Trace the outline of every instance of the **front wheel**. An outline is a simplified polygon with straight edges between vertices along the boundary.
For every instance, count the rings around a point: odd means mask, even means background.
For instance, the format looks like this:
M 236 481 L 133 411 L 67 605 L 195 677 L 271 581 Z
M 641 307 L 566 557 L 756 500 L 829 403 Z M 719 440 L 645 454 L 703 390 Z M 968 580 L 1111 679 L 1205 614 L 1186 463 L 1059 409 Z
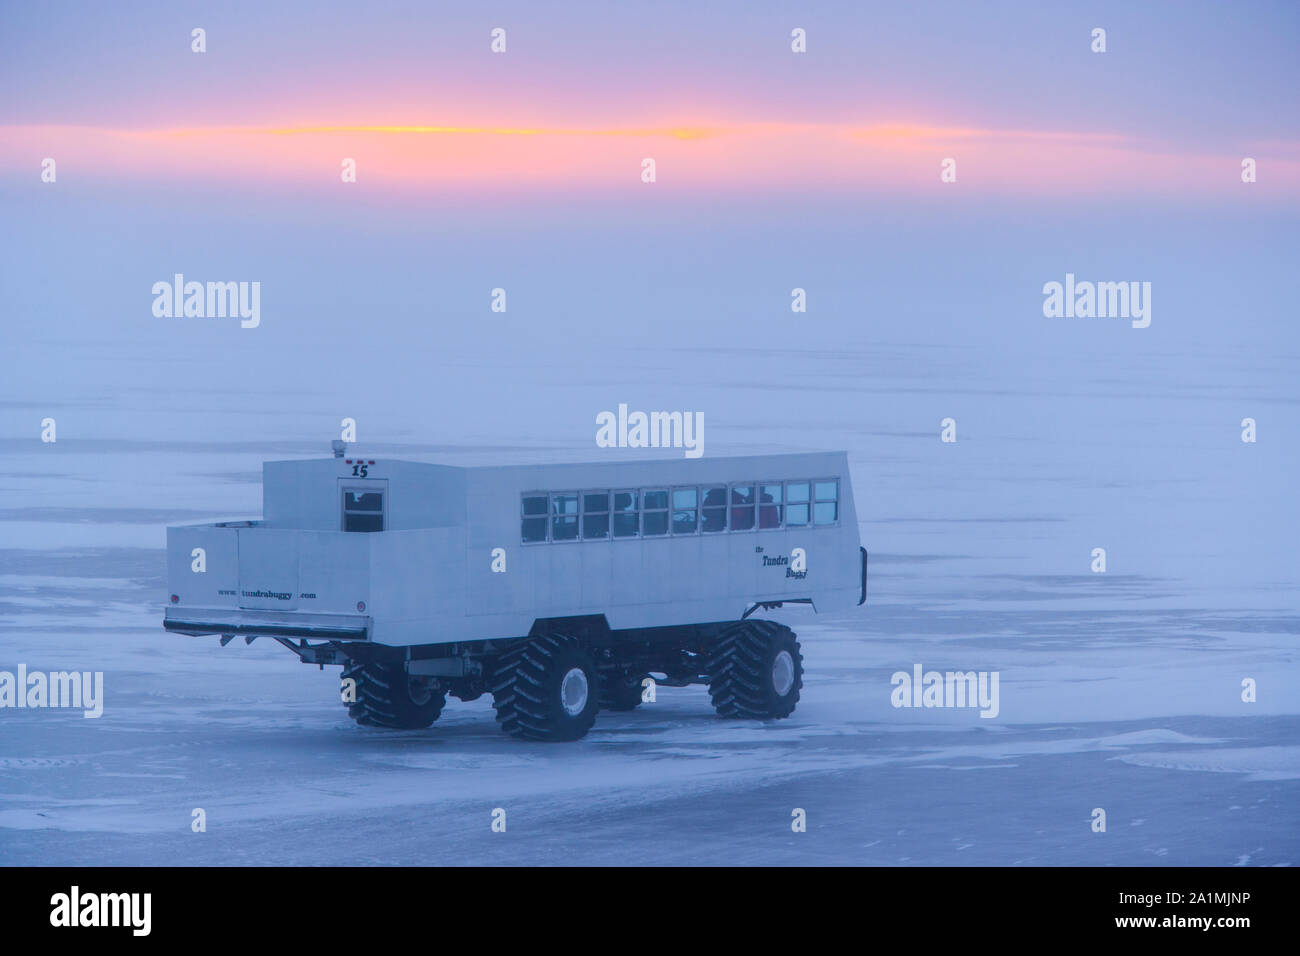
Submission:
M 740 621 L 725 628 L 710 646 L 706 664 L 711 699 L 716 712 L 725 717 L 760 719 L 785 718 L 793 712 L 800 696 L 803 668 L 799 643 L 791 629 L 770 621 Z

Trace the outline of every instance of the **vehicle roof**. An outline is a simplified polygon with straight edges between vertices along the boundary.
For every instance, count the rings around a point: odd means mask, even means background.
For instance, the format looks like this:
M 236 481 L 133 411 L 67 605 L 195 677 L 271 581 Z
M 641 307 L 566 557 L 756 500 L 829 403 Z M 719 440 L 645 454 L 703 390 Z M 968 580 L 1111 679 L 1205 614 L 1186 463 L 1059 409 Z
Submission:
M 740 466 L 750 462 L 756 466 L 776 460 L 794 461 L 847 455 L 843 450 L 812 450 L 719 455 L 710 454 L 697 458 L 688 458 L 681 449 L 635 449 L 619 448 L 588 458 L 572 457 L 546 449 L 520 449 L 519 453 L 503 454 L 496 450 L 486 453 L 468 450 L 461 454 L 431 456 L 393 455 L 348 450 L 342 460 L 358 460 L 431 466 L 471 471 L 509 468 L 626 466 L 631 464 L 652 465 L 727 463 Z M 310 458 L 269 460 L 266 464 L 288 464 L 336 460 L 328 456 Z

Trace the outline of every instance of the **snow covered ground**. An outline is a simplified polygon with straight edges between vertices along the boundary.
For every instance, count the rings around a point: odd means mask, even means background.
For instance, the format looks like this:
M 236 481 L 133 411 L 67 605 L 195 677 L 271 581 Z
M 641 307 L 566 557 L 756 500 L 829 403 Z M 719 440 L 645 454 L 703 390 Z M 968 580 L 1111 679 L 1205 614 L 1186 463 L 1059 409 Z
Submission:
M 1297 356 L 1284 345 L 1262 358 L 1250 343 L 1165 341 L 1161 350 L 1132 347 L 1139 332 L 1116 328 L 1061 350 L 1034 338 L 895 334 L 886 341 L 822 348 L 771 339 L 699 349 L 590 340 L 577 350 L 543 343 L 484 351 L 454 333 L 413 343 L 379 323 L 377 345 L 340 350 L 324 337 L 292 346 L 265 320 L 264 339 L 236 329 L 196 332 L 183 349 L 148 332 L 62 344 L 52 329 L 14 343 L 4 405 L 9 439 L 0 451 L 0 669 L 104 671 L 105 713 L 92 721 L 76 711 L 0 710 L 0 864 L 722 863 L 897 864 L 1300 864 L 1300 615 L 1295 547 Z M 618 452 L 594 448 L 594 415 L 625 400 L 635 407 L 704 411 L 706 453 L 847 447 L 872 573 L 868 606 L 841 618 L 777 611 L 801 636 L 807 667 L 802 701 L 792 719 L 767 724 L 724 721 L 712 714 L 704 688 L 663 689 L 634 714 L 602 714 L 590 736 L 574 745 L 527 745 L 499 734 L 488 701 L 453 702 L 429 731 L 385 732 L 354 727 L 337 698 L 337 669 L 306 668 L 278 646 L 170 636 L 160 629 L 165 524 L 259 514 L 261 460 L 324 454 L 342 416 L 355 416 L 366 453 L 459 462 L 510 457 L 579 460 Z M 891 707 L 891 673 L 928 669 L 999 672 L 1000 713 Z M 59 421 L 56 444 L 36 442 L 36 422 L 48 413 Z M 1258 444 L 1238 440 L 1244 415 L 1264 422 Z M 958 443 L 939 442 L 939 421 L 956 418 Z M 1107 548 L 1107 573 L 1090 572 L 1092 548 Z M 493 809 L 506 809 L 507 832 L 491 832 Z M 807 833 L 791 831 L 793 809 L 807 811 Z M 190 832 L 193 809 L 206 811 L 207 832 Z M 1106 810 L 1106 832 L 1092 832 L 1093 808 Z M 1242 680 L 1255 681 L 1256 701 L 1242 701 Z M 340 394 L 342 376 L 368 383 Z

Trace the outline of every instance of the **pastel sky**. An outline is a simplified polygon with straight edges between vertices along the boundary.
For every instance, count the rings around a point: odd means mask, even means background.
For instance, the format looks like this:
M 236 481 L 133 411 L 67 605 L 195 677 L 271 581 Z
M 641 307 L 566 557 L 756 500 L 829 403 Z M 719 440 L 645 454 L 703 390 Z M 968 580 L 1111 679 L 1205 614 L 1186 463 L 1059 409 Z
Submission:
M 884 195 L 935 191 L 942 159 L 955 158 L 961 190 L 997 196 L 1094 195 L 1196 199 L 1241 196 L 1241 158 L 1254 157 L 1260 166 L 1253 201 L 1300 201 L 1300 5 L 1286 2 L 1037 4 L 934 2 L 900 4 L 646 3 L 492 4 L 263 2 L 5 5 L 0 13 L 0 176 L 10 183 L 37 175 L 42 157 L 57 157 L 61 177 L 104 183 L 147 181 L 324 189 L 337 184 L 342 157 L 357 159 L 359 183 L 403 193 L 634 190 L 644 157 L 655 158 L 659 186 L 756 195 L 818 192 Z M 507 30 L 507 53 L 489 52 L 492 28 Z M 207 53 L 190 52 L 190 30 L 206 29 Z M 808 53 L 792 53 L 790 32 L 805 29 Z M 1090 51 L 1094 27 L 1106 29 L 1107 53 Z
M 1175 351 L 1209 357 L 1249 348 L 1247 361 L 1296 362 L 1298 329 L 1291 275 L 1300 256 L 1300 3 L 1287 2 L 1067 2 L 699 0 L 473 2 L 296 0 L 0 2 L 0 337 L 13 352 L 0 383 L 0 435 L 27 435 L 50 408 L 81 416 L 107 396 L 128 396 L 150 415 L 158 381 L 186 392 L 187 412 L 157 426 L 193 438 L 197 414 L 221 430 L 227 404 L 255 403 L 279 434 L 314 433 L 355 408 L 375 419 L 475 408 L 483 434 L 590 442 L 592 415 L 621 401 L 723 414 L 708 381 L 665 391 L 654 371 L 693 349 L 713 349 L 719 382 L 748 382 L 747 348 L 928 358 L 902 396 L 849 396 L 824 414 L 871 421 L 878 404 L 944 392 L 949 363 L 987 363 L 994 376 L 1056 378 L 1061 360 L 1091 353 L 1096 364 L 1062 388 L 1083 397 L 1116 368 L 1169 369 Z M 1152 325 L 1046 319 L 1042 287 L 1070 276 L 1152 283 Z M 260 283 L 261 325 L 157 317 L 152 288 L 174 278 Z M 736 439 L 774 399 L 760 382 L 731 420 Z M 1196 364 L 1194 378 L 1207 395 L 1243 376 Z M 527 394 L 512 391 L 516 366 L 554 370 Z M 265 402 L 248 383 L 275 382 L 288 368 L 283 401 Z M 507 53 L 490 53 L 492 28 L 507 29 Z M 1241 182 L 1242 157 L 1258 160 L 1258 182 Z M 509 289 L 509 312 L 490 311 L 494 289 Z M 357 183 L 340 182 L 342 158 L 357 160 Z M 207 53 L 191 53 L 191 29 L 206 29 Z M 409 428 L 424 439 L 444 432 L 433 419 Z M 1107 53 L 1090 52 L 1093 28 L 1107 30 Z M 793 28 L 806 29 L 808 53 L 790 51 Z M 957 182 L 940 182 L 941 160 L 957 160 Z M 792 312 L 792 289 L 807 290 L 808 313 Z M 643 158 L 657 160 L 657 182 L 641 183 Z M 45 157 L 57 160 L 57 184 L 41 182 Z M 644 388 L 628 386 L 628 367 L 645 367 Z M 871 363 L 841 374 L 871 379 Z M 97 433 L 120 428 L 107 411 Z M 1225 405 L 1225 422 L 1248 413 Z

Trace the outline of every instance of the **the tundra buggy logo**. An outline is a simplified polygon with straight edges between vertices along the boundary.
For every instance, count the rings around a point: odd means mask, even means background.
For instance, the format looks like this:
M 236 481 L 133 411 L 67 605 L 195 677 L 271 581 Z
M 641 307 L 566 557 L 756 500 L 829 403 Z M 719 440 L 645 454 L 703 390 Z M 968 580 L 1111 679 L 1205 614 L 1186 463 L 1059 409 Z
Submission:
M 786 571 L 785 577 L 803 579 L 807 576 L 806 561 L 806 554 L 803 548 L 794 548 L 790 556 L 780 555 L 775 557 L 763 555 L 761 559 L 763 567 L 784 567 Z
M 241 591 L 241 596 L 245 597 L 260 598 L 273 598 L 286 601 L 292 598 L 292 592 L 277 592 L 261 589 L 254 591 Z

